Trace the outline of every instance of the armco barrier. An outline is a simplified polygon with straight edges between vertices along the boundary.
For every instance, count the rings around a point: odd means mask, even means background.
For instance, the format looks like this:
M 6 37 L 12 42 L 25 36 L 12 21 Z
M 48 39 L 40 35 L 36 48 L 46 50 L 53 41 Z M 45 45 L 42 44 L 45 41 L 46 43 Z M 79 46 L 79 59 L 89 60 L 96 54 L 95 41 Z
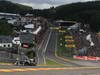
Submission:
M 100 57 L 96 57 L 86 56 L 73 56 L 74 59 L 78 59 L 85 60 L 97 61 L 100 60 Z

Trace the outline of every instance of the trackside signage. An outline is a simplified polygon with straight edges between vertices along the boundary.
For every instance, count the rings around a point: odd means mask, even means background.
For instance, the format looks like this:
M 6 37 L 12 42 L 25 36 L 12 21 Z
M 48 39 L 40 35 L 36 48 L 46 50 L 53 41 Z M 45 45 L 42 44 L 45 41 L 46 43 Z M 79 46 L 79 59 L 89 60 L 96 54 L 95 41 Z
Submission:
M 86 56 L 73 56 L 74 59 L 78 59 L 85 60 L 90 60 L 95 61 L 100 60 L 100 57 L 96 57 Z

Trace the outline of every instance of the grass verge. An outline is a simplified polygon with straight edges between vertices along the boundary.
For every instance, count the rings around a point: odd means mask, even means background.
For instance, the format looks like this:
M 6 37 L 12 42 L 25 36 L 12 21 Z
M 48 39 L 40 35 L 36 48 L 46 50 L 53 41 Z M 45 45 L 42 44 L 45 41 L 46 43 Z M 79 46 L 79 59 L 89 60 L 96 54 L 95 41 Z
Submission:
M 66 48 L 65 45 L 64 41 L 65 42 L 64 34 L 59 33 L 58 35 L 57 42 L 57 55 L 66 59 L 73 60 L 74 60 L 72 56 L 73 54 L 73 48 Z M 73 45 L 75 43 L 74 41 Z M 62 44 L 62 45 L 59 44 L 63 43 Z
M 48 59 L 46 59 L 46 65 L 51 66 L 65 66 L 62 64 L 60 64 L 52 60 Z

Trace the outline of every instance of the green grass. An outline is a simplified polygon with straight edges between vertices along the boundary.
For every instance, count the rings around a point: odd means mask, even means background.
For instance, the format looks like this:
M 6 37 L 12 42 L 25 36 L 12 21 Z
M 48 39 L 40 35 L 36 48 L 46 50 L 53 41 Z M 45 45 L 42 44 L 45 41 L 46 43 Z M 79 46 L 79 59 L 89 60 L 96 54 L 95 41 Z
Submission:
M 52 60 L 48 59 L 46 59 L 46 65 L 57 66 L 65 66 L 62 64 L 60 64 Z
M 72 50 L 67 48 L 66 48 L 64 43 L 65 41 L 64 34 L 60 34 L 58 35 L 57 44 L 57 55 L 62 57 L 66 59 L 72 60 L 76 60 L 78 59 L 73 59 L 73 56 L 72 56 L 74 52 L 72 48 Z M 71 43 L 73 44 L 77 45 L 75 44 L 79 43 L 75 41 L 76 42 Z M 63 43 L 62 47 L 61 45 L 60 47 L 60 43 Z M 62 39 L 62 40 L 59 39 L 63 38 Z
M 100 34 L 100 32 L 97 33 Z
M 59 56 L 63 56 L 63 55 L 67 57 L 67 56 L 71 56 L 73 52 L 72 51 L 71 49 L 66 48 L 64 43 L 65 41 L 64 34 L 60 34 L 59 33 L 58 37 L 57 41 L 58 39 L 57 46 L 57 53 Z M 60 46 L 60 43 L 62 43 L 62 46 Z M 62 41 L 61 39 L 62 37 Z

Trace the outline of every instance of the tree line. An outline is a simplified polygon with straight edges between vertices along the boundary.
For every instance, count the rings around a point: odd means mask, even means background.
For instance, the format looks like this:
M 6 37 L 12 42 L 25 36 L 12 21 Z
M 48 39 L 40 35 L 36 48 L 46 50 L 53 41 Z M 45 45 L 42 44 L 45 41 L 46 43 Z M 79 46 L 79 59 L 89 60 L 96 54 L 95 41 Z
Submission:
M 18 13 L 22 15 L 26 15 L 24 14 L 29 13 L 34 14 L 34 16 L 41 16 L 47 18 L 51 20 L 60 20 L 58 19 L 67 20 L 72 20 L 86 24 L 90 24 L 90 26 L 93 32 L 99 32 L 100 30 L 100 1 L 96 1 L 82 2 L 75 3 L 69 4 L 64 5 L 56 7 L 57 8 L 52 7 L 48 9 L 34 9 L 31 7 L 26 6 L 10 2 L 11 1 L 5 1 L 7 2 L 1 1 L 0 4 L 0 12 L 16 13 Z
M 24 15 L 33 11 L 33 8 L 28 6 L 23 5 L 16 3 L 14 3 L 10 1 L 0 1 L 0 12 L 11 13 L 19 14 Z
M 92 31 L 95 32 L 99 32 L 100 30 L 100 1 L 90 1 L 88 2 L 81 2 L 69 4 L 64 5 L 56 7 L 57 8 L 52 7 L 49 9 L 45 9 L 41 10 L 37 9 L 39 10 L 36 9 L 33 11 L 35 15 L 37 15 L 45 17 L 52 20 L 60 20 L 58 19 L 67 20 L 71 20 L 83 23 L 84 24 L 89 24 L 91 28 Z
M 100 1 L 92 1 L 88 2 L 84 2 L 74 3 L 66 5 L 58 6 L 60 7 L 55 8 L 56 13 L 55 14 L 55 19 L 60 19 L 69 20 L 73 20 L 86 24 L 90 24 L 90 26 L 93 32 L 99 32 L 100 30 Z

